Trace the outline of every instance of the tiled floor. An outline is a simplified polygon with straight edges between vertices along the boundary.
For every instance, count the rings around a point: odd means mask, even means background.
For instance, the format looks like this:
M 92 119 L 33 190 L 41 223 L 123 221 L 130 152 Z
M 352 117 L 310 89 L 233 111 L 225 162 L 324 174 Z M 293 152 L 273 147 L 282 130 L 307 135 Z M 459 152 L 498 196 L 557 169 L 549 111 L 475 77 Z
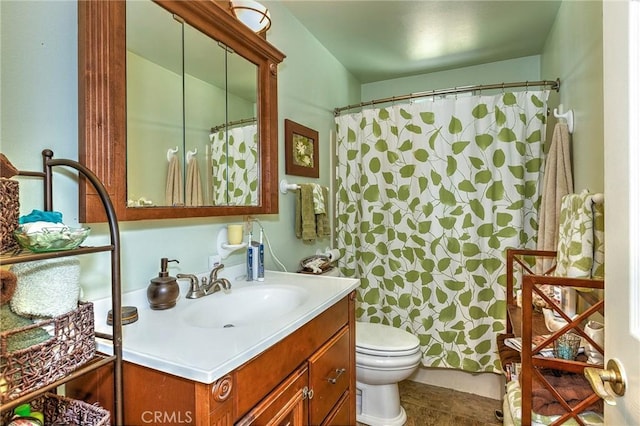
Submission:
M 499 425 L 503 423 L 497 420 L 494 413 L 496 409 L 501 409 L 501 401 L 476 395 L 428 385 L 411 381 L 404 381 L 399 384 L 401 403 L 407 414 L 408 418 L 406 426 L 476 426 Z

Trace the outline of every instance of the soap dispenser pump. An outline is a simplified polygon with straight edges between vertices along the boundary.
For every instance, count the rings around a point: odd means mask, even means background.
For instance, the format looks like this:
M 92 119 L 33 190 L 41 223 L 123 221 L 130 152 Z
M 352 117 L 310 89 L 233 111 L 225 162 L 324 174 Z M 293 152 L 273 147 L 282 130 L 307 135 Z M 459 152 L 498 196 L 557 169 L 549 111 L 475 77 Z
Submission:
M 158 277 L 151 279 L 147 291 L 147 296 L 151 309 L 158 310 L 168 309 L 174 307 L 179 296 L 179 286 L 175 277 L 169 276 L 168 271 L 167 272 L 169 262 L 174 262 L 179 263 L 179 260 L 168 260 L 168 258 L 161 258 L 161 262 L 160 271 Z

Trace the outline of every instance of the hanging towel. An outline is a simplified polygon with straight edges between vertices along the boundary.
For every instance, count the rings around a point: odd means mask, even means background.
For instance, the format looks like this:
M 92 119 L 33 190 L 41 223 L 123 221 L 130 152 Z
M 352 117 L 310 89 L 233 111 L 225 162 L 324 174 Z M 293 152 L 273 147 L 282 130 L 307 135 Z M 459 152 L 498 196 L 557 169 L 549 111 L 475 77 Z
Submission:
M 329 218 L 328 214 L 329 210 L 328 205 L 328 187 L 321 187 L 322 197 L 322 213 L 318 214 L 316 209 L 316 218 L 317 236 L 320 238 L 329 237 L 331 233 L 329 222 Z
M 296 237 L 305 241 L 313 241 L 317 238 L 316 222 L 316 218 L 313 201 L 313 184 L 299 184 L 300 188 L 298 191 L 297 196 L 295 220 L 296 221 L 295 226 Z
M 192 157 L 187 165 L 186 198 L 186 206 L 203 206 L 203 196 L 199 166 L 196 158 Z
M 325 198 L 323 188 L 320 184 L 313 184 L 313 196 L 314 210 L 315 214 L 321 214 L 326 213 L 325 204 Z
M 542 196 L 538 220 L 539 225 L 537 243 L 538 250 L 556 250 L 558 242 L 558 228 L 561 202 L 564 196 L 573 192 L 573 185 L 570 152 L 570 140 L 568 128 L 565 123 L 558 123 L 555 127 L 546 161 L 543 181 Z
M 570 194 L 563 197 L 562 201 L 559 228 L 559 237 L 557 251 L 557 264 L 555 272 L 556 276 L 580 278 L 591 278 L 594 261 L 594 230 L 593 196 L 585 189 L 579 194 Z
M 593 211 L 594 215 L 593 224 L 593 235 L 594 233 L 593 242 L 594 246 L 593 251 L 593 263 L 591 276 L 594 278 L 604 279 L 604 240 L 605 242 L 604 233 L 604 202 L 600 203 L 593 203 Z
M 184 205 L 183 187 L 182 174 L 179 159 L 174 154 L 169 161 L 165 193 L 165 202 L 167 206 L 179 205 Z

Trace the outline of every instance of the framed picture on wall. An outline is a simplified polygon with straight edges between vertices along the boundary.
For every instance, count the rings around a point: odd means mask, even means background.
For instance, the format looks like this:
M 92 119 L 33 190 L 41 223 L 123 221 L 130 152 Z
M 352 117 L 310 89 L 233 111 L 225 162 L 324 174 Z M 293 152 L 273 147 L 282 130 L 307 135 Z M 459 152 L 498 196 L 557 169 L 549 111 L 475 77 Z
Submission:
M 285 174 L 301 176 L 319 178 L 319 173 L 318 134 L 319 132 L 287 119 L 285 119 Z

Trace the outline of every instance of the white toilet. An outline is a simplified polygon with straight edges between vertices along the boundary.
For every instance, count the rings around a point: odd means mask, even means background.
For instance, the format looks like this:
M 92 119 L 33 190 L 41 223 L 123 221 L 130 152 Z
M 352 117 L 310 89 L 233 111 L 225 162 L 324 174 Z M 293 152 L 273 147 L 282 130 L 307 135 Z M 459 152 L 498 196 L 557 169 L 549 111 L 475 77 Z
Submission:
M 394 327 L 380 324 L 356 322 L 356 381 L 357 397 L 356 418 L 357 422 L 373 426 L 402 426 L 406 421 L 407 417 L 404 409 L 400 404 L 398 388 L 398 382 L 408 378 L 417 368 L 422 357 L 418 338 L 412 334 Z

